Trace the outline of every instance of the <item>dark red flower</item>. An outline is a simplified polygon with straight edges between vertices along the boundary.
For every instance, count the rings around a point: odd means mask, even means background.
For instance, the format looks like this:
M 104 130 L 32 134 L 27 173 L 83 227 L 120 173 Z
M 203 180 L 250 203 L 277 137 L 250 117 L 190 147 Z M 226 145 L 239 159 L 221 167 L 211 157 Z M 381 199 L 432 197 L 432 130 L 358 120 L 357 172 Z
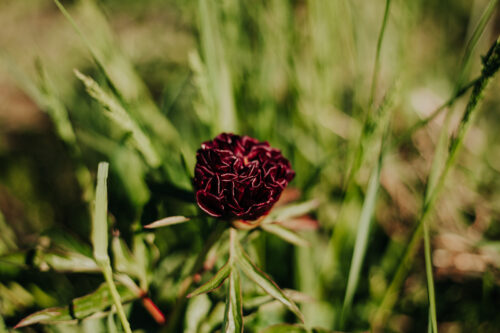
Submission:
M 245 220 L 254 220 L 267 213 L 279 198 L 282 192 L 295 175 L 288 160 L 282 156 L 280 151 L 269 146 L 268 142 L 260 142 L 252 137 L 223 133 L 211 141 L 204 142 L 197 152 L 197 163 L 195 169 L 194 183 L 196 192 L 196 199 L 200 208 L 211 216 Z

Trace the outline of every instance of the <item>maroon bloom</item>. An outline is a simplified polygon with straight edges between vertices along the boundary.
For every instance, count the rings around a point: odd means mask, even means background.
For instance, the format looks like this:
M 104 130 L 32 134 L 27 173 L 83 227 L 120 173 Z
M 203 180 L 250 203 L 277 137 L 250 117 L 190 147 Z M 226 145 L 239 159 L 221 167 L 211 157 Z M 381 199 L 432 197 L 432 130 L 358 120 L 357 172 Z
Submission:
M 288 160 L 282 156 L 280 151 L 269 146 L 268 142 L 260 142 L 252 137 L 223 133 L 211 141 L 204 142 L 197 152 L 197 163 L 195 169 L 194 183 L 196 192 L 196 199 L 200 208 L 210 216 L 246 220 L 255 220 L 268 212 L 280 196 L 282 192 L 295 175 Z

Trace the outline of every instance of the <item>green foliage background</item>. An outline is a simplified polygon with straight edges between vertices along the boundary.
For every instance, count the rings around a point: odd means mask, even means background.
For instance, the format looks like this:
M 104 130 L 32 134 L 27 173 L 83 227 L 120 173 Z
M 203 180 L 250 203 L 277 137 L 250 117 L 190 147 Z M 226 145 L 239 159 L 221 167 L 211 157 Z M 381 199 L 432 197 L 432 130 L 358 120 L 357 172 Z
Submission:
M 309 297 L 299 302 L 307 326 L 349 331 L 377 329 L 381 305 L 414 231 L 425 215 L 432 268 L 436 307 L 438 332 L 495 332 L 499 330 L 500 155 L 499 134 L 500 82 L 497 76 L 489 83 L 473 124 L 462 118 L 471 94 L 467 89 L 454 99 L 456 92 L 481 75 L 481 59 L 500 34 L 500 14 L 497 1 L 400 1 L 304 1 L 154 0 L 132 1 L 62 1 L 77 26 L 76 30 L 51 0 L 0 1 L 0 249 L 0 314 L 8 329 L 36 310 L 65 305 L 98 289 L 104 280 L 93 260 L 90 240 L 92 208 L 98 161 L 110 162 L 108 193 L 112 268 L 130 277 L 167 316 L 167 325 L 157 325 L 137 298 L 124 306 L 134 332 L 174 331 L 209 332 L 220 329 L 225 289 L 175 305 L 177 295 L 196 257 L 217 222 L 200 214 L 192 200 L 191 179 L 199 144 L 226 130 L 268 141 L 290 159 L 297 176 L 289 186 L 300 193 L 299 202 L 315 198 L 321 204 L 310 216 L 319 222 L 319 229 L 299 232 L 312 246 L 294 247 L 276 236 L 260 232 L 248 248 L 253 258 L 282 288 L 298 290 Z M 397 287 L 394 305 L 386 308 L 385 332 L 423 332 L 431 322 L 423 241 L 417 236 L 413 261 Z M 262 291 L 243 279 L 245 331 L 256 332 L 277 323 L 296 323 L 296 318 L 277 302 L 261 301 Z M 111 304 L 104 302 L 102 317 L 82 320 L 77 324 L 36 325 L 21 329 L 27 332 L 94 332 L 115 330 L 114 317 L 105 313 Z M 429 214 L 423 213 L 447 162 L 449 147 L 453 147 L 464 126 L 469 126 L 458 156 L 452 159 L 445 184 Z M 190 222 L 146 233 L 142 225 L 173 215 L 195 216 Z M 451 98 L 451 103 L 430 120 L 429 115 Z M 220 268 L 225 261 L 216 250 L 215 268 Z M 385 7 L 387 11 L 386 30 L 380 39 Z M 353 272 L 353 252 L 360 268 Z M 176 324 L 169 326 L 173 316 L 180 316 Z M 204 282 L 214 270 L 203 275 Z

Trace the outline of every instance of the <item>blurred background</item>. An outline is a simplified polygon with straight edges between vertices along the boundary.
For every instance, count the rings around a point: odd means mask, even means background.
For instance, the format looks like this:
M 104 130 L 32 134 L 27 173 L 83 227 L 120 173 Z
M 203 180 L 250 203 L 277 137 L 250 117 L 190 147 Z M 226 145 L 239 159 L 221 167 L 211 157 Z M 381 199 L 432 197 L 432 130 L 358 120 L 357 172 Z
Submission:
M 391 1 L 377 67 L 377 45 L 386 7 L 386 1 L 304 0 L 237 1 L 123 0 L 85 0 L 61 1 L 73 19 L 68 20 L 52 0 L 0 1 L 0 239 L 0 313 L 8 329 L 33 312 L 70 303 L 72 299 L 94 292 L 103 281 L 91 263 L 90 210 L 98 161 L 110 161 L 109 206 L 113 234 L 142 265 L 142 275 L 133 278 L 168 318 L 173 313 L 183 269 L 201 248 L 213 220 L 202 216 L 185 224 L 144 234 L 140 226 L 166 216 L 199 214 L 192 200 L 191 177 L 199 144 L 224 131 L 250 135 L 281 149 L 297 173 L 289 195 L 300 201 L 316 198 L 321 204 L 309 218 L 319 222 L 299 233 L 314 245 L 298 249 L 272 235 L 262 233 L 251 243 L 257 263 L 283 288 L 296 289 L 311 298 L 300 304 L 308 326 L 349 331 L 369 330 L 418 220 L 433 160 L 440 157 L 439 138 L 455 133 L 470 95 L 468 91 L 424 125 L 430 114 L 481 73 L 481 58 L 500 34 L 500 11 L 496 0 Z M 429 219 L 439 332 L 500 332 L 500 131 L 500 78 L 494 77 Z M 422 332 L 427 330 L 429 311 L 423 247 L 419 245 L 411 268 L 398 289 L 398 299 L 388 311 L 385 332 Z M 349 312 L 343 305 L 361 211 L 367 197 L 370 174 L 382 165 L 364 258 Z M 176 331 L 211 332 L 220 329 L 220 306 L 225 300 L 222 291 L 186 304 Z M 294 323 L 296 319 L 278 304 L 271 302 L 245 309 L 245 331 L 256 332 L 275 323 Z M 85 79 L 77 79 L 74 69 L 93 79 L 132 119 L 132 128 L 117 120 L 85 90 Z M 105 319 L 83 319 L 77 324 L 33 325 L 20 332 L 109 332 Z M 133 329 L 139 332 L 162 332 L 166 327 L 153 321 L 138 299 L 125 306 Z M 250 286 L 245 289 L 245 302 L 250 303 L 261 291 Z M 484 22 L 481 35 L 467 48 L 479 23 Z M 378 164 L 382 141 L 390 148 L 383 150 L 383 164 Z M 118 256 L 113 247 L 115 269 Z

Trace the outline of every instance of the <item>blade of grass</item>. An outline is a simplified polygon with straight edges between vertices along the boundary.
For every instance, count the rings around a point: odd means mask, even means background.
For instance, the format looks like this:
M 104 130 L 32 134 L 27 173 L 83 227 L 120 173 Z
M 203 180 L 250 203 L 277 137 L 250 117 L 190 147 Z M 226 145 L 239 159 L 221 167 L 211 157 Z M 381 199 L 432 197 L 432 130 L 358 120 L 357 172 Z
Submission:
M 161 161 L 149 138 L 129 115 L 119 102 L 111 95 L 107 93 L 91 78 L 83 74 L 77 70 L 75 70 L 75 75 L 81 80 L 90 96 L 94 98 L 106 111 L 107 109 L 106 115 L 125 131 L 126 131 L 131 133 L 135 148 L 139 151 L 144 158 L 145 162 L 152 168 L 160 167 Z
M 430 319 L 429 324 L 432 328 L 433 332 L 437 332 L 437 315 L 436 310 L 435 291 L 432 267 L 431 248 L 429 230 L 429 225 L 428 221 L 424 221 L 423 224 L 424 249 L 425 253 L 425 262 L 427 282 L 428 293 L 429 303 L 429 315 Z
M 236 113 L 234 105 L 233 89 L 228 64 L 226 60 L 225 52 L 219 23 L 217 7 L 218 3 L 203 0 L 199 0 L 198 4 L 199 26 L 201 41 L 202 52 L 208 73 L 209 83 L 209 88 L 212 95 L 212 105 L 208 105 L 214 115 L 212 123 L 212 130 L 216 133 L 224 131 L 230 131 L 234 132 L 238 130 Z
M 369 104 L 370 108 L 373 104 L 377 81 L 380 69 L 380 58 L 381 48 L 384 36 L 389 14 L 391 0 L 386 0 L 384 15 L 380 32 L 378 37 L 376 51 L 374 67 L 372 78 L 370 93 Z
M 93 247 L 94 256 L 102 271 L 114 302 L 119 318 L 126 333 L 131 333 L 131 329 L 122 305 L 119 294 L 114 283 L 110 261 L 108 254 L 108 236 L 107 213 L 107 181 L 109 164 L 105 162 L 101 162 L 98 166 L 95 206 L 94 216 L 92 222 L 92 232 L 91 236 Z
M 494 11 L 499 0 L 490 0 L 484 10 L 469 40 L 466 45 L 462 61 L 462 65 L 461 69 L 455 88 L 455 93 L 460 90 L 469 73 L 471 62 L 472 56 L 477 46 L 478 42 L 484 31 L 491 17 L 495 11 Z
M 348 226 L 349 220 L 345 216 L 349 205 L 352 201 L 356 194 L 356 176 L 366 159 L 367 147 L 378 141 L 381 136 L 384 136 L 389 122 L 397 90 L 399 86 L 396 83 L 387 93 L 382 103 L 375 114 L 371 114 L 367 113 L 361 134 L 354 152 L 354 157 L 351 162 L 344 186 L 345 190 L 341 202 L 337 219 L 337 223 L 330 237 L 328 245 L 328 251 L 322 263 L 321 270 L 321 274 L 324 278 L 330 272 L 337 268 L 333 267 L 341 260 L 339 257 L 340 247 L 345 236 L 346 232 L 350 232 Z
M 377 195 L 380 184 L 380 172 L 382 168 L 383 158 L 385 143 L 385 138 L 387 135 L 387 128 L 381 143 L 379 159 L 371 174 L 366 194 L 358 224 L 358 229 L 355 242 L 354 250 L 351 263 L 345 295 L 340 318 L 341 329 L 343 329 L 345 319 L 349 312 L 359 279 L 362 265 L 366 252 L 371 222 L 377 199 Z
M 429 192 L 428 199 L 424 203 L 419 221 L 406 248 L 404 255 L 400 261 L 395 274 L 389 286 L 384 295 L 383 299 L 372 320 L 372 327 L 377 328 L 383 326 L 387 317 L 397 300 L 397 294 L 412 265 L 413 258 L 420 243 L 423 224 L 427 219 L 432 211 L 434 205 L 438 196 L 444 185 L 447 175 L 453 166 L 466 134 L 472 123 L 485 89 L 491 79 L 500 68 L 500 36 L 493 44 L 487 53 L 483 58 L 483 67 L 480 78 L 474 85 L 472 93 L 455 136 L 451 141 L 449 148 L 449 153 L 443 170 L 440 174 L 432 192 Z
M 53 0 L 56 5 L 66 19 L 70 24 L 89 52 L 98 69 L 105 79 L 111 90 L 121 103 L 133 105 L 128 111 L 133 111 L 133 116 L 139 119 L 141 123 L 147 124 L 148 129 L 166 143 L 172 143 L 172 149 L 183 145 L 184 149 L 189 149 L 181 139 L 178 131 L 172 124 L 159 110 L 153 101 L 145 83 L 142 80 L 135 72 L 134 67 L 111 40 L 106 40 L 107 49 L 98 49 L 96 41 L 91 41 L 59 0 Z M 97 24 L 101 24 L 100 28 L 105 30 L 109 29 L 103 15 L 99 15 L 100 13 L 96 5 L 91 1 L 84 3 L 86 9 L 91 11 Z M 120 63 L 122 67 L 115 68 L 117 63 Z M 110 54 L 112 59 L 106 59 Z M 128 88 L 133 86 L 133 90 Z
M 452 116 L 452 110 L 448 110 L 444 123 L 441 130 L 437 146 L 435 150 L 433 159 L 424 194 L 424 206 L 429 204 L 430 198 L 435 189 L 444 166 L 447 154 L 448 134 L 448 129 Z M 424 250 L 425 254 L 425 261 L 427 286 L 429 305 L 429 325 L 434 332 L 437 332 L 437 316 L 435 302 L 434 281 L 433 281 L 431 252 L 430 237 L 428 221 L 424 219 L 423 224 Z

